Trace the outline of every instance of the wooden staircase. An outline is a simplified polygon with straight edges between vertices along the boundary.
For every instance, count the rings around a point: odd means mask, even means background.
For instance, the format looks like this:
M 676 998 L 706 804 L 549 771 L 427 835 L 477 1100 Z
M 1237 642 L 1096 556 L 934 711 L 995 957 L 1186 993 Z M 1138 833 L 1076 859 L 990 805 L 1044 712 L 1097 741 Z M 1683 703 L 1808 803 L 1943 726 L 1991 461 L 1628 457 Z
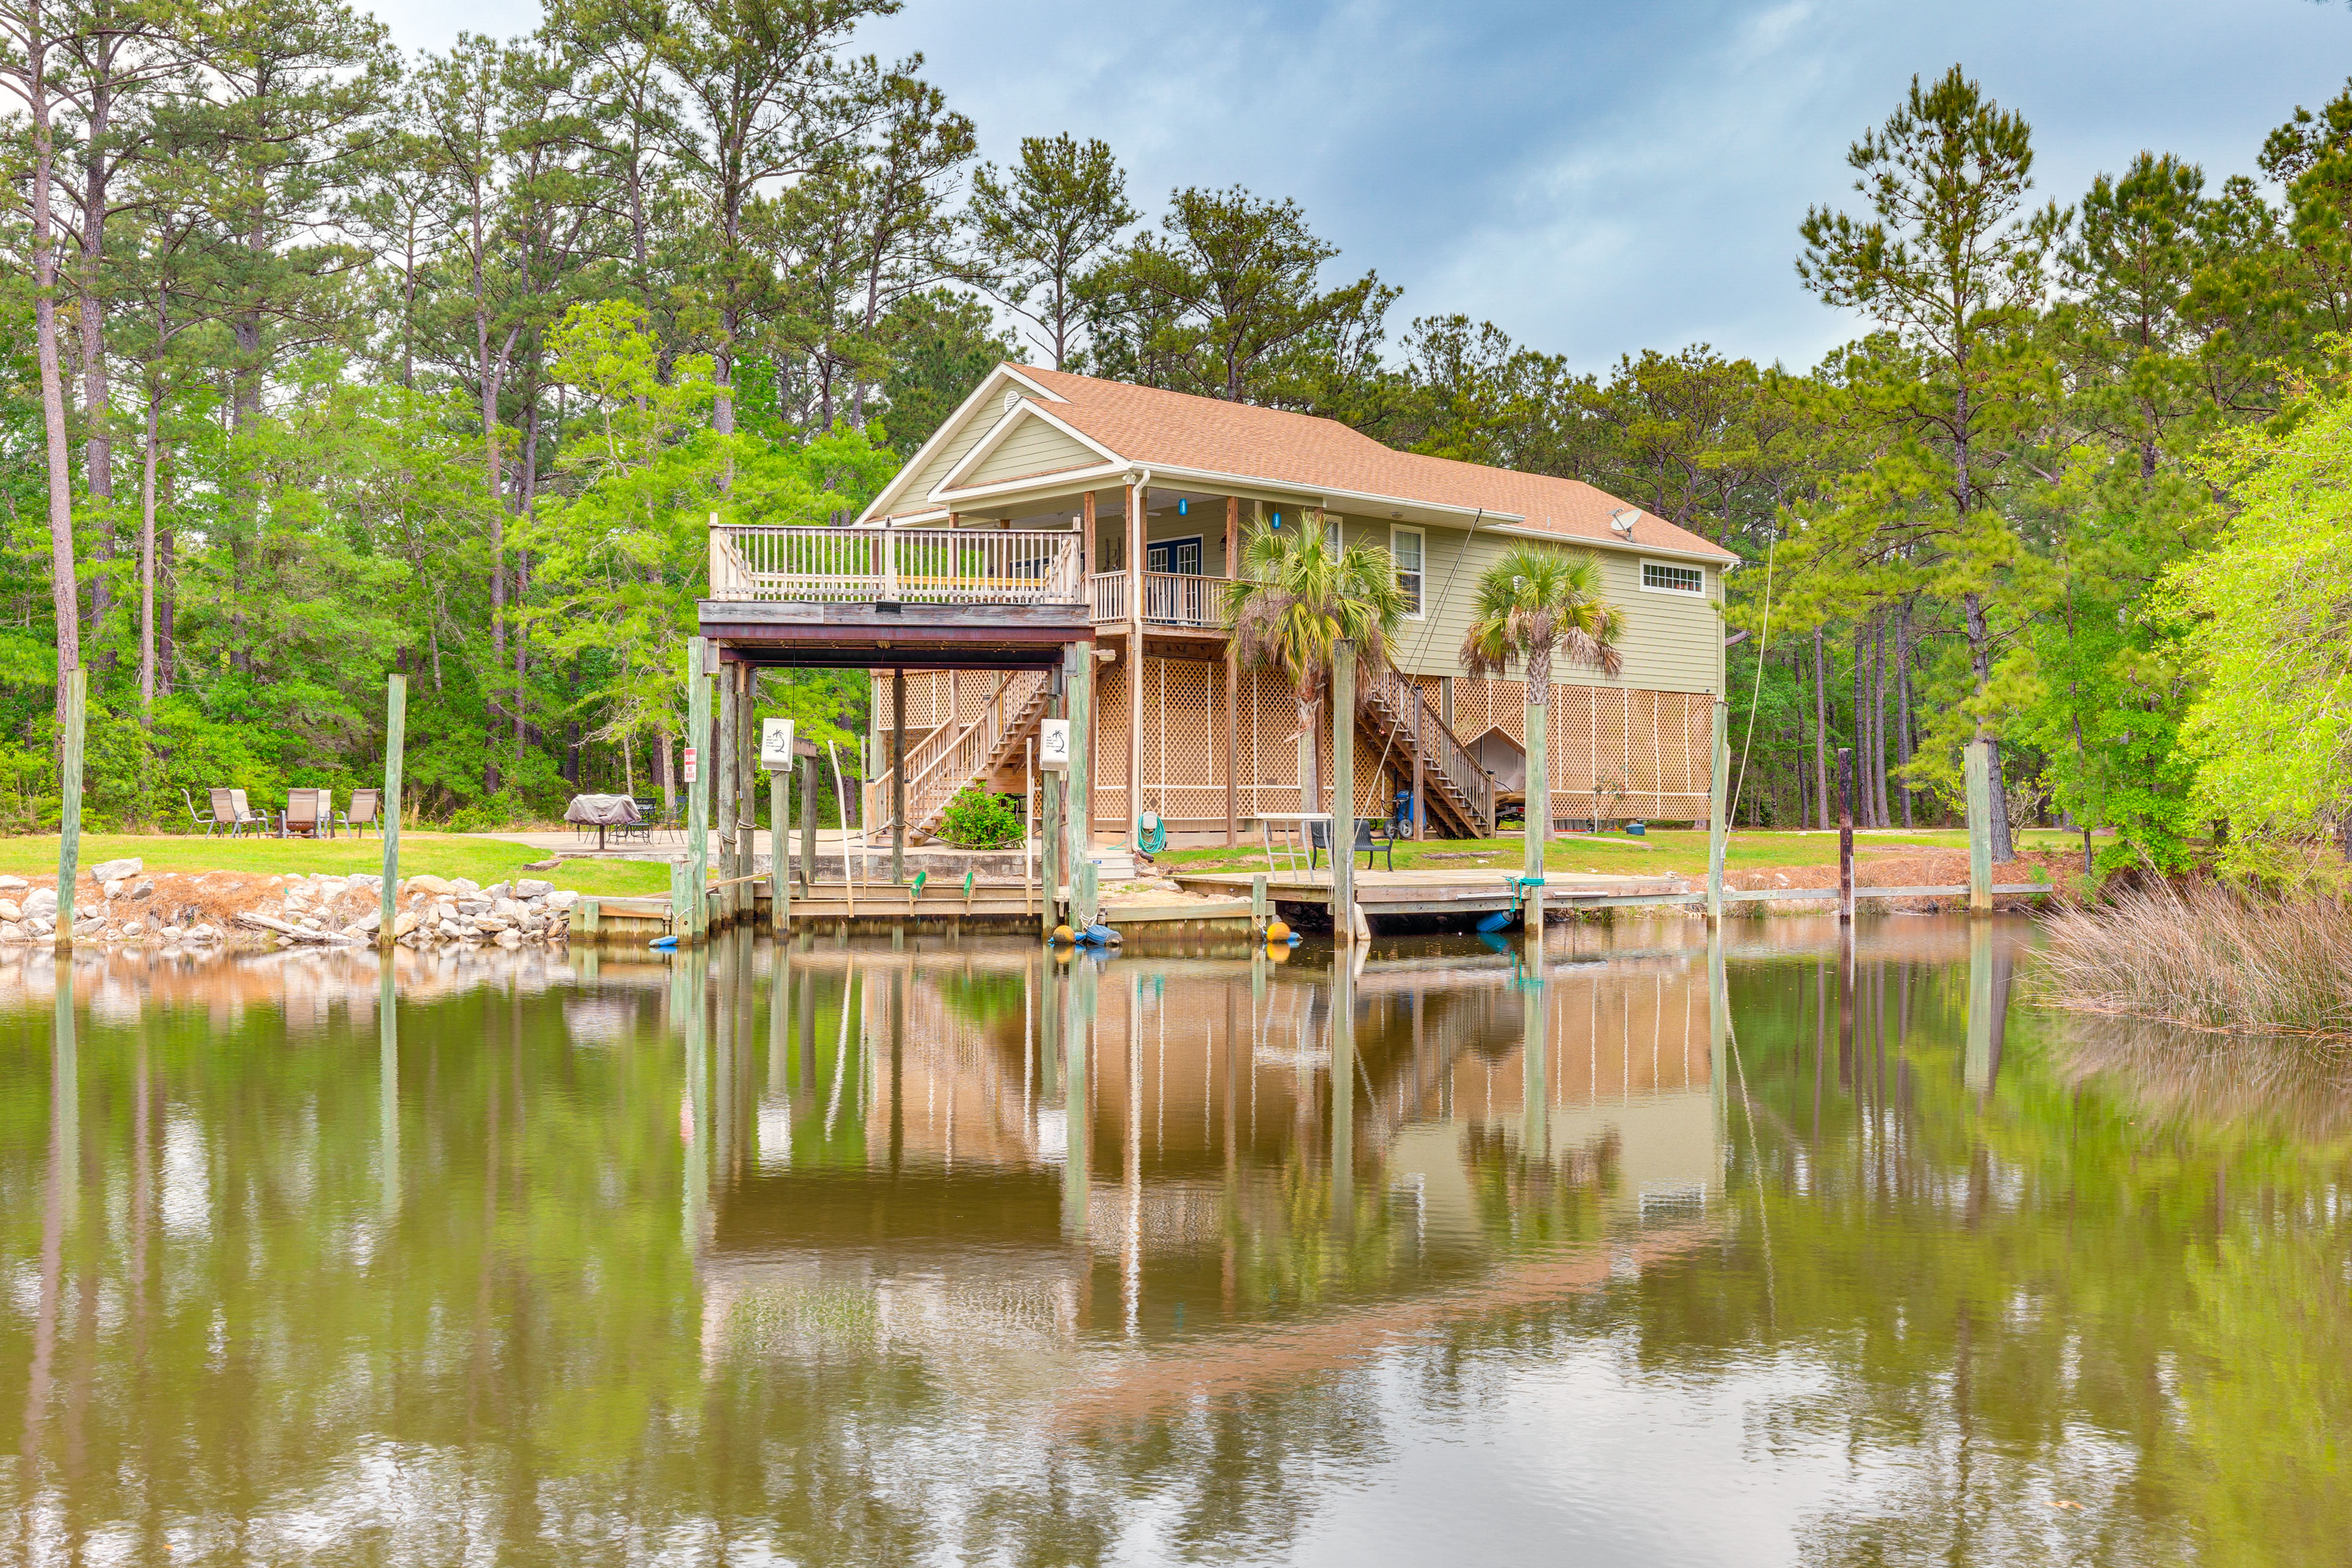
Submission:
M 1408 771 L 1417 752 L 1422 758 L 1425 834 L 1433 828 L 1455 838 L 1485 838 L 1494 835 L 1496 796 L 1493 780 L 1434 712 L 1418 686 L 1391 669 L 1383 669 L 1360 690 L 1360 703 L 1386 748 Z
M 1050 675 L 1041 671 L 1017 671 L 1003 676 L 976 717 L 967 722 L 944 726 L 910 750 L 908 758 L 907 818 L 909 842 L 928 841 L 936 834 L 955 795 L 968 784 L 985 784 L 1009 771 L 1017 771 L 1024 743 L 1034 734 L 1051 702 Z M 868 784 L 866 821 L 881 824 L 868 837 L 873 843 L 888 841 L 892 774 L 887 769 Z

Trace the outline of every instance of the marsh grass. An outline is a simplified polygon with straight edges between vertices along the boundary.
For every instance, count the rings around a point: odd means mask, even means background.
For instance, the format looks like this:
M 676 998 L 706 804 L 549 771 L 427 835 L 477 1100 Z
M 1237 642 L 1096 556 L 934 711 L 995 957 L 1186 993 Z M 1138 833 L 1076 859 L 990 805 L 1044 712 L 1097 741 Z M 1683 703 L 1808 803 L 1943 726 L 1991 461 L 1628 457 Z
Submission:
M 2103 905 L 2063 908 L 2045 921 L 2049 941 L 2036 983 L 2045 1000 L 2066 1008 L 2161 1021 L 2207 1032 L 2302 1037 L 2338 1047 L 2352 1047 L 2352 912 L 2340 898 L 2309 891 L 2281 895 L 2243 892 L 2216 882 L 2202 881 L 2179 886 L 2158 882 L 2124 891 Z

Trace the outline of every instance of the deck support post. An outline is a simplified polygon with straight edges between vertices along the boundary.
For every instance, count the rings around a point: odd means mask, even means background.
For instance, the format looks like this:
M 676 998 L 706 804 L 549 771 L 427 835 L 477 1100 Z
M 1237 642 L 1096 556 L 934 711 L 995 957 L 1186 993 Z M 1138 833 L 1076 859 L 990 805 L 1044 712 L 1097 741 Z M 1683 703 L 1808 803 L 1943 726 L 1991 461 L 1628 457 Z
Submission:
M 1069 859 L 1066 839 L 1066 784 L 1067 766 L 1043 770 L 1040 835 L 1042 885 L 1042 934 L 1049 939 L 1057 923 Z M 1066 649 L 1063 666 L 1048 673 L 1049 692 L 1045 715 L 1056 719 L 1067 719 L 1070 676 L 1069 650 Z
M 1251 917 L 1258 935 L 1263 937 L 1271 922 L 1271 908 L 1268 874 L 1261 872 L 1253 874 L 1251 885 Z
M 1331 914 L 1335 943 L 1349 944 L 1357 939 L 1352 858 L 1354 836 L 1353 763 L 1357 644 L 1341 638 L 1333 644 L 1331 679 L 1332 784 L 1330 837 L 1333 872 Z
M 755 719 L 757 671 L 750 663 L 738 663 L 736 684 L 739 710 L 736 726 L 735 770 L 738 782 L 738 878 L 754 876 L 758 804 L 758 742 Z M 756 917 L 756 887 L 747 880 L 737 889 L 735 908 L 747 924 Z
M 738 776 L 738 750 L 736 740 L 739 714 L 736 688 L 737 667 L 721 664 L 717 692 L 716 736 L 709 763 L 712 773 L 715 827 L 719 842 L 719 879 L 724 885 L 717 897 L 716 921 L 723 928 L 730 921 L 738 889 L 732 879 L 741 874 L 737 857 L 739 803 L 741 798 L 741 782 Z
M 1075 893 L 1079 867 L 1090 863 L 1093 832 L 1094 803 L 1091 770 L 1095 710 L 1094 695 L 1095 650 L 1089 642 L 1069 644 L 1065 652 L 1066 699 L 1071 729 L 1071 752 L 1067 771 L 1066 811 L 1068 851 L 1065 866 Z
M 1842 925 L 1852 925 L 1854 909 L 1853 871 L 1853 782 L 1854 758 L 1852 747 L 1841 747 L 1838 751 L 1840 780 L 1839 867 L 1839 921 Z
M 1728 773 L 1727 706 L 1720 698 L 1712 704 L 1712 731 L 1708 868 L 1706 892 L 1706 921 L 1718 924 L 1723 915 L 1725 868 L 1728 833 L 1727 808 Z
M 1135 855 L 1141 854 L 1142 778 L 1143 628 L 1144 563 L 1148 528 L 1146 487 L 1139 483 L 1129 486 L 1128 514 L 1128 667 L 1126 681 L 1127 732 L 1126 840 Z
M 1990 914 L 1992 883 L 1990 823 L 1991 791 L 1990 742 L 1979 740 L 1969 742 L 1964 750 L 1967 819 L 1969 851 L 1969 910 L 1971 915 Z
M 1238 662 L 1232 640 L 1228 636 L 1224 649 L 1225 700 L 1224 747 L 1227 778 L 1226 847 L 1238 847 L 1238 760 L 1237 742 Z M 1239 497 L 1227 496 L 1224 548 L 1224 575 L 1229 581 L 1240 577 Z
M 902 886 L 905 880 L 906 816 L 906 730 L 905 710 L 906 696 L 905 669 L 901 666 L 892 669 L 891 681 L 892 719 L 891 745 L 892 884 Z
M 697 752 L 695 777 L 688 783 L 688 821 L 686 889 L 679 933 L 682 940 L 700 941 L 707 930 L 709 849 L 712 755 L 712 677 L 706 671 L 711 643 L 698 634 L 688 643 L 688 731 Z

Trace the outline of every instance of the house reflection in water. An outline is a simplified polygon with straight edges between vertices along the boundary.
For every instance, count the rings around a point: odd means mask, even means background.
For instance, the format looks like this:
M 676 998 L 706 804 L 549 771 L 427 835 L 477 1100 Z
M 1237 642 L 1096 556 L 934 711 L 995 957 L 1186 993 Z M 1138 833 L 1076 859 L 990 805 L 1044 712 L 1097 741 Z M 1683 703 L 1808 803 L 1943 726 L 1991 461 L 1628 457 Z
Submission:
M 706 1371 L 731 1358 L 912 1356 L 950 1386 L 990 1401 L 1111 1399 L 1117 1411 L 1228 1382 L 1306 1373 L 1349 1360 L 1417 1327 L 1588 1290 L 1710 1235 L 1723 1168 L 1705 940 L 1669 926 L 1661 944 L 1578 959 L 1558 944 L 1534 967 L 1517 951 L 1471 956 L 1397 942 L 1339 969 L 1327 954 L 1100 962 L 997 944 L 929 951 L 725 942 L 678 965 L 687 994 L 708 963 L 708 1015 L 677 1006 L 690 1072 L 680 1130 L 692 1145 L 688 1205 L 702 1278 Z

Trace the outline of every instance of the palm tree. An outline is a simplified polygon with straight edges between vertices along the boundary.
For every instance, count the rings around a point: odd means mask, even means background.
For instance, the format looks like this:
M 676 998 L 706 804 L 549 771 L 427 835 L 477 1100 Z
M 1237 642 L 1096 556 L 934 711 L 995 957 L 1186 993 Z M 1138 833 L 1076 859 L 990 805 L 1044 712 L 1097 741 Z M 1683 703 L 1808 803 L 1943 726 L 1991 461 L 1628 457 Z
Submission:
M 1308 514 L 1293 529 L 1259 527 L 1252 531 L 1242 552 L 1241 576 L 1227 587 L 1225 612 L 1238 661 L 1244 667 L 1279 668 L 1293 688 L 1299 715 L 1301 810 L 1311 813 L 1320 810 L 1316 714 L 1329 681 L 1334 646 L 1343 638 L 1355 644 L 1359 686 L 1387 664 L 1389 644 L 1407 605 L 1387 549 L 1360 544 L 1339 548 L 1331 542 L 1320 514 Z M 1349 808 L 1334 805 L 1337 816 L 1349 816 Z
M 1462 663 L 1473 678 L 1504 674 L 1515 660 L 1524 665 L 1527 697 L 1527 807 L 1524 823 L 1526 876 L 1542 876 L 1543 847 L 1550 829 L 1547 736 L 1552 668 L 1556 660 L 1589 668 L 1614 677 L 1622 666 L 1617 642 L 1623 633 L 1624 613 L 1601 596 L 1602 569 L 1591 554 L 1518 542 L 1484 571 L 1476 584 L 1473 619 L 1461 649 Z

